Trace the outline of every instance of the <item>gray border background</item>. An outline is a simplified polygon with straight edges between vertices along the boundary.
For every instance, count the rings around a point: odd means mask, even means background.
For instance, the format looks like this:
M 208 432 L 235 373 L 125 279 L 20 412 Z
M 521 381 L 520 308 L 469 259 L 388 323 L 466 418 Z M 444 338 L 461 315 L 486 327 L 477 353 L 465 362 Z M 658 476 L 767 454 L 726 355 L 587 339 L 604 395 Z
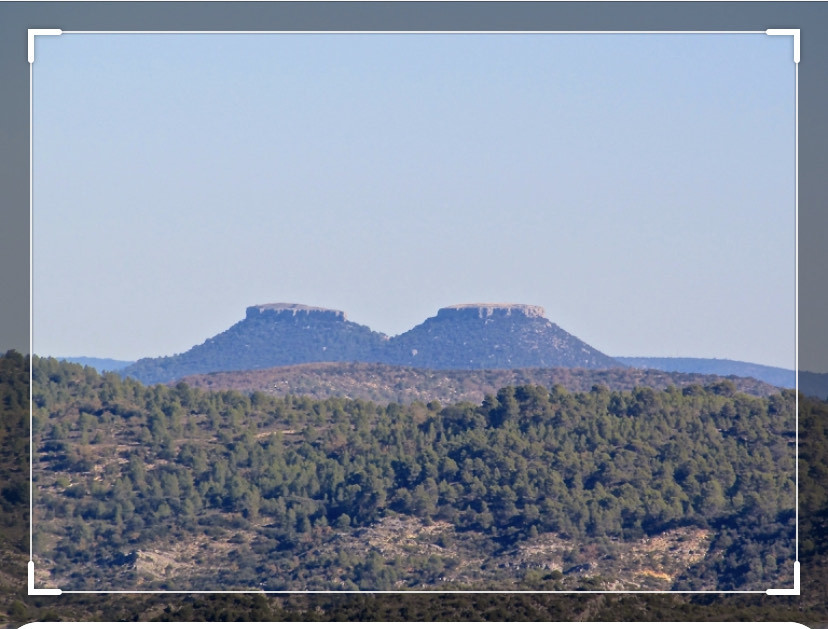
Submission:
M 28 28 L 61 28 L 67 30 L 478 30 L 763 30 L 770 27 L 802 29 L 800 76 L 800 368 L 807 370 L 828 372 L 828 337 L 822 327 L 828 319 L 828 292 L 822 270 L 827 268 L 824 243 L 828 218 L 824 209 L 828 198 L 828 121 L 824 115 L 828 102 L 828 3 L 818 2 L 404 2 L 0 2 L 0 258 L 0 353 L 10 348 L 27 353 L 29 333 L 28 290 L 28 73 L 26 32 Z
M 29 324 L 28 299 L 28 89 L 27 28 L 60 28 L 64 30 L 564 30 L 761 30 L 772 28 L 801 28 L 800 99 L 800 249 L 800 369 L 828 373 L 828 339 L 822 323 L 828 320 L 828 293 L 822 269 L 827 267 L 823 245 L 828 224 L 825 202 L 828 198 L 827 158 L 828 122 L 824 113 L 828 108 L 828 4 L 819 2 L 6 2 L 0 1 L 0 182 L 2 220 L 0 234 L 0 352 L 11 348 L 28 354 Z

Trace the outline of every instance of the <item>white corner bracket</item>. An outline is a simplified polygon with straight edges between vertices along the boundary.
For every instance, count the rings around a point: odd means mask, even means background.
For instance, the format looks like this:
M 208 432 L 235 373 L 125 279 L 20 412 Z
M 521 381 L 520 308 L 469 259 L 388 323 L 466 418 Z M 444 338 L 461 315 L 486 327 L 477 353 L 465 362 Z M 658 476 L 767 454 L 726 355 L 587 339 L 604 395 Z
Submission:
M 800 578 L 800 561 L 794 561 L 794 585 L 793 589 L 770 589 L 766 590 L 766 595 L 787 595 L 800 596 L 800 587 L 801 583 Z
M 61 595 L 63 590 L 57 589 L 37 589 L 34 585 L 34 561 L 28 561 L 28 596 L 43 595 Z
M 63 34 L 61 29 L 28 29 L 28 61 L 31 65 L 34 61 L 34 56 L 35 36 L 40 35 L 50 35 L 54 36 Z
M 765 34 L 772 36 L 792 36 L 794 45 L 794 63 L 797 64 L 800 62 L 800 29 L 766 29 Z

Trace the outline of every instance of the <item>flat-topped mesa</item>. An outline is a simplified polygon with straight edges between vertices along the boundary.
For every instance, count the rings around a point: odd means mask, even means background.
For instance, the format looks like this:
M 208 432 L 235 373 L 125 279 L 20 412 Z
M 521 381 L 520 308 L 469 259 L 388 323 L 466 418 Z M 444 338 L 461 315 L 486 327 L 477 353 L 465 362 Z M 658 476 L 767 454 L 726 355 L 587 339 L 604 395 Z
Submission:
M 496 314 L 501 315 L 510 316 L 514 313 L 523 315 L 532 318 L 545 318 L 545 311 L 543 307 L 531 305 L 508 303 L 472 303 L 470 304 L 460 304 L 442 308 L 438 310 L 438 316 L 475 313 L 480 318 L 487 318 Z
M 247 307 L 246 312 L 246 318 L 273 315 L 289 315 L 293 317 L 300 316 L 321 316 L 325 318 L 332 318 L 342 321 L 348 320 L 344 311 L 300 304 L 286 303 L 269 303 Z

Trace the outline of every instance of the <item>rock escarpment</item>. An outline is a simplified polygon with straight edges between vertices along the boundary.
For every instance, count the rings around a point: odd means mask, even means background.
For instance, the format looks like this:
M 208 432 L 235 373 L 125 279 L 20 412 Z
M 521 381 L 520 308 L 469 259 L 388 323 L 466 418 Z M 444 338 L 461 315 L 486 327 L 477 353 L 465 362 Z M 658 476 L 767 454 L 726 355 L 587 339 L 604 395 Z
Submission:
M 437 317 L 465 316 L 470 314 L 477 313 L 478 318 L 487 318 L 495 315 L 510 316 L 514 313 L 523 315 L 530 318 L 534 317 L 545 318 L 545 311 L 543 307 L 523 304 L 497 303 L 472 303 L 470 304 L 462 304 L 440 308 L 437 313 Z
M 287 316 L 296 317 L 311 317 L 315 320 L 321 319 L 330 319 L 340 321 L 346 321 L 347 317 L 344 311 L 311 306 L 299 304 L 281 303 L 266 304 L 251 306 L 246 309 L 246 318 Z

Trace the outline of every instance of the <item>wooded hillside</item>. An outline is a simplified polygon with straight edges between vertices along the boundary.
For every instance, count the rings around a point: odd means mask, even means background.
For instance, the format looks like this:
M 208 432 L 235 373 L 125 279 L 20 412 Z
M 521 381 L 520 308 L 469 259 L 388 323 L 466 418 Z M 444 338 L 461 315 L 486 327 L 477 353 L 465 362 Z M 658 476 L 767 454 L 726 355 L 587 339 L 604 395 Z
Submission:
M 185 385 L 148 387 L 66 363 L 34 359 L 36 525 L 35 552 L 43 586 L 90 590 L 103 584 L 145 588 L 384 589 L 428 588 L 759 589 L 784 586 L 792 578 L 794 497 L 793 478 L 794 395 L 789 390 L 763 399 L 737 393 L 732 383 L 616 393 L 600 386 L 585 394 L 535 386 L 507 387 L 478 405 L 423 403 L 378 405 L 367 401 L 198 391 Z M 634 546 L 661 534 L 664 544 L 648 549 L 648 562 L 634 562 Z
M 3 534 L 0 538 L 0 623 L 12 628 L 34 620 L 232 621 L 365 620 L 401 621 L 412 620 L 499 620 L 692 621 L 793 621 L 816 627 L 828 619 L 826 588 L 828 584 L 828 540 L 825 535 L 828 510 L 825 488 L 828 484 L 828 404 L 814 399 L 800 399 L 800 560 L 802 564 L 802 596 L 730 595 L 686 595 L 516 594 L 506 595 L 486 594 L 362 595 L 345 597 L 333 595 L 197 595 L 150 594 L 26 597 L 25 565 L 28 560 L 28 503 L 14 487 L 27 489 L 28 417 L 28 359 L 12 351 L 0 357 L 0 414 L 4 431 L 0 444 L 0 487 L 3 491 Z

